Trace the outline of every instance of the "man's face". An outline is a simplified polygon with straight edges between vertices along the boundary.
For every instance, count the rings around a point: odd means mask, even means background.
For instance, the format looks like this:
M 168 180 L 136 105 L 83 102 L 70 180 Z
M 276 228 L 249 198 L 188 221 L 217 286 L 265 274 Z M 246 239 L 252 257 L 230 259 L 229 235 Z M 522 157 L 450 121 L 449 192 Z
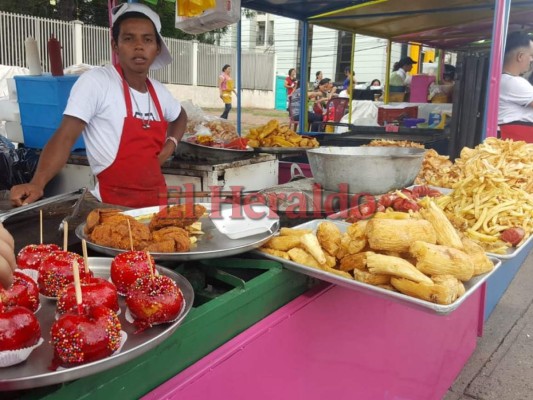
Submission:
M 406 64 L 404 67 L 404 69 L 406 72 L 410 72 L 412 70 L 413 66 L 413 64 Z
M 151 21 L 146 19 L 138 18 L 130 18 L 122 22 L 120 26 L 120 32 L 118 38 L 118 42 L 113 41 L 113 51 L 117 54 L 120 64 L 125 71 L 130 71 L 138 73 L 144 73 L 148 71 L 151 65 L 160 52 L 160 47 L 157 43 L 156 31 Z
M 529 41 L 529 48 L 520 48 L 517 53 L 516 58 L 517 62 L 520 67 L 520 74 L 524 74 L 531 70 L 533 61 L 533 42 Z

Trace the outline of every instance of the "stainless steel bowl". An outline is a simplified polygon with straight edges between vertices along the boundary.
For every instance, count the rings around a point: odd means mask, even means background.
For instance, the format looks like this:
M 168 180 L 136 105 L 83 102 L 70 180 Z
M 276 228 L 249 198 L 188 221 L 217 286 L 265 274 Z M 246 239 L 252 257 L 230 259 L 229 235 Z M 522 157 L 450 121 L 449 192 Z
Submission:
M 403 188 L 412 184 L 420 170 L 426 149 L 391 147 L 332 147 L 323 147 L 307 150 L 307 154 L 314 180 L 327 190 L 339 192 L 341 184 L 348 184 L 348 193 L 357 193 L 382 194 L 392 190 Z

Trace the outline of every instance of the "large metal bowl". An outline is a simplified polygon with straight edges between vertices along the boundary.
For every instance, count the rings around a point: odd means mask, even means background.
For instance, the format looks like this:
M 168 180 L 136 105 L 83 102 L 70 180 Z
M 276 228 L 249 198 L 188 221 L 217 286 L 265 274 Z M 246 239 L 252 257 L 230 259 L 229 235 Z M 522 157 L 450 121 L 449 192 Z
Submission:
M 419 172 L 424 158 L 425 149 L 392 147 L 335 147 L 331 146 L 307 150 L 307 154 L 314 180 L 327 190 L 334 191 L 341 190 L 340 184 L 348 184 L 348 193 L 358 193 L 381 194 L 411 185 Z

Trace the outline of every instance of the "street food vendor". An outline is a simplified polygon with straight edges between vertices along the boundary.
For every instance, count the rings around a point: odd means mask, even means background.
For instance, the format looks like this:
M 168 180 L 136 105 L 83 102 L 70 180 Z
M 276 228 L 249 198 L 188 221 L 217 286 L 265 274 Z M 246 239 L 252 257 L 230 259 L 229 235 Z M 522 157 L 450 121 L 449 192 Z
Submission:
M 5 229 L 0 222 L 0 288 L 8 288 L 12 281 L 13 271 L 17 268 L 14 250 L 14 240 L 10 233 Z
M 504 56 L 504 61 L 502 74 L 500 82 L 500 91 L 498 121 L 499 124 L 518 123 L 533 125 L 533 86 L 522 75 L 530 71 L 533 60 L 533 42 L 530 38 L 527 33 L 517 32 L 512 32 L 507 38 Z
M 117 64 L 92 69 L 80 76 L 73 87 L 60 126 L 43 149 L 37 169 L 30 183 L 14 186 L 11 190 L 11 201 L 17 206 L 33 202 L 42 197 L 45 185 L 61 170 L 68 160 L 72 146 L 82 133 L 86 145 L 87 157 L 93 173 L 98 181 L 92 193 L 100 200 L 106 203 L 132 207 L 144 207 L 160 204 L 160 195 L 166 196 L 166 186 L 160 165 L 173 154 L 186 128 L 187 116 L 180 103 L 160 82 L 148 78 L 149 70 L 163 68 L 173 60 L 160 34 L 161 24 L 159 16 L 147 6 L 136 3 L 124 3 L 112 9 L 112 49 L 118 60 Z
M 409 57 L 404 57 L 396 64 L 395 64 L 398 68 L 394 70 L 390 76 L 389 83 L 390 87 L 401 87 L 406 91 L 410 84 L 410 75 L 406 74 L 411 71 L 414 64 L 418 63 Z

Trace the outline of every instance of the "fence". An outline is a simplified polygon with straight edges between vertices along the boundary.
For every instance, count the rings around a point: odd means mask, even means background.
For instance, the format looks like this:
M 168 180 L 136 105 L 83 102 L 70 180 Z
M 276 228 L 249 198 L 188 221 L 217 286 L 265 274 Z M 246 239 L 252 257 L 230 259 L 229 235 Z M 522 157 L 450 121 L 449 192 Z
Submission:
M 47 42 L 52 34 L 62 43 L 64 66 L 85 63 L 91 65 L 101 65 L 111 62 L 110 34 L 108 28 L 86 25 L 78 21 L 68 22 L 9 13 L 0 11 L 0 65 L 26 67 L 24 40 L 28 37 L 34 37 L 37 41 L 44 71 L 49 72 L 49 60 L 47 52 Z M 172 64 L 163 69 L 151 72 L 151 76 L 163 83 L 217 87 L 217 80 L 224 64 L 232 64 L 235 76 L 236 68 L 236 49 L 170 38 L 163 38 L 174 60 Z M 243 89 L 273 90 L 275 55 L 243 51 L 241 57 L 243 73 L 241 75 Z

